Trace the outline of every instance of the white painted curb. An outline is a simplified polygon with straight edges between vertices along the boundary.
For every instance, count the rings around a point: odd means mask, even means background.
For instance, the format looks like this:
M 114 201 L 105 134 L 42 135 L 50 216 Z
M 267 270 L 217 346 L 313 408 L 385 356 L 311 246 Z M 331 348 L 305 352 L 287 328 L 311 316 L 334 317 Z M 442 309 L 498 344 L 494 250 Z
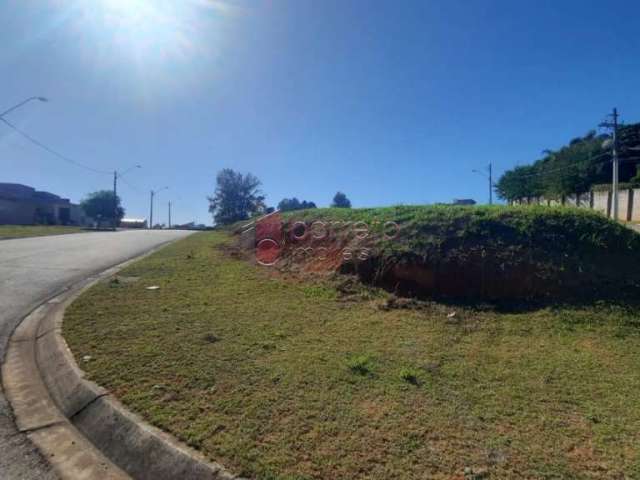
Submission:
M 13 409 L 19 430 L 25 433 L 38 448 L 63 480 L 101 479 L 114 480 L 128 479 L 153 480 L 191 479 L 196 480 L 223 480 L 240 479 L 192 449 L 182 444 L 166 433 L 142 421 L 139 417 L 128 411 L 107 391 L 84 378 L 84 373 L 78 367 L 61 333 L 65 308 L 85 290 L 95 283 L 109 277 L 132 262 L 157 250 L 149 252 L 80 282 L 61 294 L 44 303 L 23 320 L 10 339 L 5 362 L 2 367 L 2 376 L 7 397 Z

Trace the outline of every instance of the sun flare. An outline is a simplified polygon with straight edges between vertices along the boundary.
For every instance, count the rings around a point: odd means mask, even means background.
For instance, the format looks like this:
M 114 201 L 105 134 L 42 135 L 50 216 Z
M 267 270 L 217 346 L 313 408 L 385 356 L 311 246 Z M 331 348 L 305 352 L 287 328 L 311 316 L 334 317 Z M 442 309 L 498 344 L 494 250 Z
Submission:
M 215 24 L 232 11 L 229 3 L 217 0 L 81 0 L 75 4 L 79 14 L 78 29 L 91 38 L 90 44 L 96 47 L 94 51 L 97 57 L 108 58 L 113 57 L 128 58 L 144 68 L 158 64 L 189 59 L 208 52 L 211 45 L 206 42 L 205 38 L 215 34 Z
M 138 60 L 148 63 L 170 60 L 176 60 L 180 57 L 192 53 L 196 39 L 198 18 L 188 2 L 178 2 L 143 0 L 99 0 L 92 4 L 91 10 L 86 14 L 94 16 L 98 33 L 103 36 L 103 45 L 110 45 L 124 55 L 129 55 Z
M 210 77 L 215 70 L 215 63 L 228 39 L 231 20 L 240 11 L 232 0 L 51 0 L 59 9 L 61 15 L 79 43 L 84 60 L 100 78 L 117 78 L 143 97 L 151 97 L 155 93 L 161 93 L 184 91 Z

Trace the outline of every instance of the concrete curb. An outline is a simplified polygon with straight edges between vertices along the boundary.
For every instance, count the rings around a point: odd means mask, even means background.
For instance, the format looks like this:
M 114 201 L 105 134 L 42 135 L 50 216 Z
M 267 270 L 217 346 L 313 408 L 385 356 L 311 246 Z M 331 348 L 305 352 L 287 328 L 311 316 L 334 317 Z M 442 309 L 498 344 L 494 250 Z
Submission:
M 1 366 L 6 395 L 14 412 L 19 430 L 27 434 L 62 479 L 99 479 L 118 480 L 131 478 L 148 480 L 191 479 L 224 480 L 239 479 L 192 449 L 180 443 L 169 435 L 146 423 L 123 407 L 108 391 L 84 378 L 84 373 L 77 365 L 61 333 L 64 311 L 82 292 L 97 282 L 106 279 L 129 264 L 157 250 L 149 252 L 80 282 L 61 294 L 48 300 L 26 317 L 16 329 L 10 339 L 5 363 Z

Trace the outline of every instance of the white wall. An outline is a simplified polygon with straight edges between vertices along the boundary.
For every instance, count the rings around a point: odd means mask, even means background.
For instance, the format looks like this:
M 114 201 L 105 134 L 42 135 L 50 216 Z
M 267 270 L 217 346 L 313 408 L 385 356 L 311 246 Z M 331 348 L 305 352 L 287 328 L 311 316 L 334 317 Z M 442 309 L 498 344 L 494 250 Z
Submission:
M 533 197 L 514 201 L 513 204 L 519 205 L 536 204 L 555 206 L 563 205 L 584 208 L 591 208 L 600 213 L 608 217 L 613 216 L 612 196 L 611 192 L 603 191 L 595 191 L 579 194 L 574 194 L 568 195 L 560 199 L 546 199 L 543 197 Z M 624 221 L 629 221 L 640 222 L 640 189 L 620 189 L 618 192 L 618 219 Z

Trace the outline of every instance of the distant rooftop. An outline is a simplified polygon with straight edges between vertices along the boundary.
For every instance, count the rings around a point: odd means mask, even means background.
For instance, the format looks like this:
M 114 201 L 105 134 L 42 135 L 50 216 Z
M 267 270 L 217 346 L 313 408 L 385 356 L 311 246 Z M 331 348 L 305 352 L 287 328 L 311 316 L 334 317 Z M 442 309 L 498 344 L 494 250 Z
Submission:
M 147 221 L 147 219 L 145 218 L 139 218 L 127 217 L 121 219 L 121 222 L 134 223 L 143 223 Z
M 37 200 L 38 202 L 49 203 L 69 203 L 69 199 L 61 197 L 52 193 L 44 191 L 38 191 L 34 188 L 26 185 L 15 183 L 0 183 L 0 198 L 3 198 L 15 200 Z

